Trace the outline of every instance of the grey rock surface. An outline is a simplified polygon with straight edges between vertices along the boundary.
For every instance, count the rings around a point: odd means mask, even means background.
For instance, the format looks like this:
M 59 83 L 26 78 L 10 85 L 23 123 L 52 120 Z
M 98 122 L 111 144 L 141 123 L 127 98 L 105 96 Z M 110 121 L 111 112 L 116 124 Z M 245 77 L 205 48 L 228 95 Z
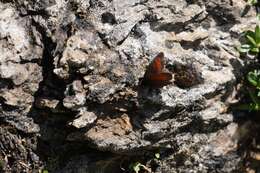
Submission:
M 37 140 L 37 136 L 40 130 L 39 125 L 34 122 L 33 118 L 29 116 L 32 107 L 34 102 L 34 95 L 37 91 L 42 80 L 42 67 L 36 62 L 40 62 L 43 52 L 43 45 L 40 34 L 32 24 L 29 17 L 21 17 L 16 9 L 10 4 L 6 4 L 0 3 L 0 50 L 0 116 L 1 128 L 0 132 L 1 156 L 1 163 L 4 163 L 2 167 L 3 171 L 9 172 L 21 170 L 28 171 L 37 171 L 40 164 L 40 160 L 35 151 L 37 144 L 33 142 Z M 25 137 L 27 133 L 31 137 Z
M 242 32 L 255 24 L 255 12 L 251 10 L 241 16 L 247 3 L 242 0 L 193 0 L 149 0 L 76 0 L 22 1 L 0 1 L 0 150 L 0 170 L 18 172 L 30 172 L 46 169 L 52 172 L 128 172 L 126 164 L 136 160 L 151 166 L 154 173 L 187 172 L 242 172 L 242 157 L 236 152 L 238 140 L 234 137 L 240 127 L 235 123 L 233 113 L 228 111 L 229 99 L 242 74 L 244 65 L 235 48 Z M 171 84 L 158 89 L 140 85 L 147 66 L 160 51 L 165 55 L 166 67 L 174 76 Z M 161 154 L 160 162 L 152 164 L 152 158 L 145 153 L 153 153 L 159 150 Z

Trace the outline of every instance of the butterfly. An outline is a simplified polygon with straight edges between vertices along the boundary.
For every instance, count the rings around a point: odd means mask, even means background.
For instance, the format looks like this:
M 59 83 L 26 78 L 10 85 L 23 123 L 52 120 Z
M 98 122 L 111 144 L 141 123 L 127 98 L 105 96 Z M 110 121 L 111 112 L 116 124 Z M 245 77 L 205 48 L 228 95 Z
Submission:
M 170 81 L 172 78 L 172 74 L 164 70 L 164 53 L 160 52 L 153 60 L 148 67 L 145 72 L 144 77 L 141 84 L 150 86 L 154 88 L 160 88 L 170 83 Z

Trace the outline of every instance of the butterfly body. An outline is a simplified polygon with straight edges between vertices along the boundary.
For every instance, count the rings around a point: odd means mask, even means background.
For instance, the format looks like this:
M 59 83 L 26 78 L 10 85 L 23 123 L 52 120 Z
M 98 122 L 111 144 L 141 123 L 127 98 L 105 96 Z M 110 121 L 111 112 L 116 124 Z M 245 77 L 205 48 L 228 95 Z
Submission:
M 155 57 L 148 67 L 144 75 L 142 82 L 143 85 L 147 85 L 156 88 L 160 88 L 170 83 L 170 81 L 172 78 L 172 74 L 164 70 L 164 54 L 161 52 Z

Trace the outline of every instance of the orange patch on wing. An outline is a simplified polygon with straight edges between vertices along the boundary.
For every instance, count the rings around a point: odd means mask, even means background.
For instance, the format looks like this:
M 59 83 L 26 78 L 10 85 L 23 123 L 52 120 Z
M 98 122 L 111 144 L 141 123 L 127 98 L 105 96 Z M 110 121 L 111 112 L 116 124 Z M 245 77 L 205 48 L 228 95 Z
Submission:
M 168 72 L 164 71 L 164 54 L 161 52 L 156 56 L 148 67 L 145 73 L 142 83 L 145 85 L 147 85 L 158 88 L 162 87 L 170 83 L 170 81 L 172 78 L 172 74 Z

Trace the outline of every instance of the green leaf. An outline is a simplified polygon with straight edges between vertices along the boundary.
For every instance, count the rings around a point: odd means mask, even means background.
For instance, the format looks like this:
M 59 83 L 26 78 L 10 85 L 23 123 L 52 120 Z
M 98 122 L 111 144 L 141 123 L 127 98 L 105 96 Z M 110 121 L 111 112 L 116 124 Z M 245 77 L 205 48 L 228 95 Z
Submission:
M 156 159 L 160 159 L 160 153 L 155 153 L 155 157 Z
M 254 104 L 258 104 L 256 105 L 260 104 L 260 102 L 256 95 L 255 94 L 255 93 L 250 90 L 249 91 L 249 95 L 251 99 L 254 103 Z
M 244 32 L 244 36 L 245 36 L 249 35 L 250 37 L 255 38 L 255 32 L 250 30 L 248 30 Z
M 249 72 L 247 76 L 247 80 L 249 81 L 251 85 L 256 86 L 257 86 L 257 82 L 258 84 L 257 79 L 254 73 L 255 72 Z
M 233 109 L 236 110 L 240 110 L 255 111 L 259 111 L 260 109 L 260 104 L 250 103 L 248 104 L 241 104 L 237 106 L 234 106 Z
M 136 163 L 136 164 L 133 168 L 133 170 L 137 173 L 139 173 L 141 164 L 140 163 Z
M 257 46 L 256 42 L 254 38 L 255 37 L 249 36 L 251 35 L 246 35 L 246 37 L 251 44 L 255 46 Z
M 258 91 L 257 96 L 260 97 L 260 91 Z
M 249 72 L 247 75 L 247 79 L 250 83 L 252 85 L 256 87 L 260 87 L 260 70 L 256 70 Z
M 250 51 L 251 47 L 249 44 L 245 44 L 241 45 L 241 46 L 237 48 L 240 53 L 246 53 Z
M 260 20 L 260 14 L 259 12 L 256 16 L 257 20 Z
M 260 46 L 260 28 L 258 24 L 255 28 L 255 40 L 258 46 L 259 44 Z
M 257 4 L 257 0 L 248 0 L 248 3 L 252 5 L 256 5 Z
M 251 110 L 251 108 L 250 104 L 243 104 L 233 107 L 234 110 L 247 110 L 247 111 Z
M 139 173 L 141 165 L 143 165 L 139 162 L 135 162 L 135 163 L 130 164 L 129 168 L 131 168 L 129 169 L 135 172 L 135 173 Z
M 254 47 L 249 50 L 253 53 L 259 53 L 259 48 L 258 47 Z
M 252 103 L 251 102 L 249 110 L 252 111 L 259 111 L 260 109 L 260 104 Z

